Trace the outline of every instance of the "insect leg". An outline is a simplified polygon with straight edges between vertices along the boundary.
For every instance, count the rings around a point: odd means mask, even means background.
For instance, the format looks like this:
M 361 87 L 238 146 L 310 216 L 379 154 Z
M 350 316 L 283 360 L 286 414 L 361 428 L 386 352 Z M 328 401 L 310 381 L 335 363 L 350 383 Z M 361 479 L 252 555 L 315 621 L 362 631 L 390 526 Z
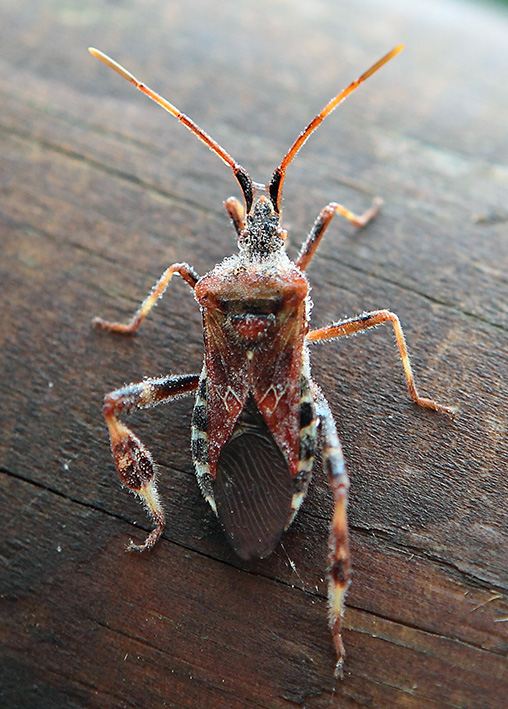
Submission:
M 329 565 L 327 573 L 328 583 L 329 615 L 329 622 L 337 655 L 336 675 L 341 677 L 345 653 L 341 635 L 341 621 L 343 613 L 344 600 L 350 581 L 350 562 L 347 517 L 347 508 L 349 484 L 349 479 L 345 466 L 340 442 L 338 437 L 334 420 L 327 401 L 321 391 L 315 386 L 317 410 L 320 420 L 323 465 L 328 477 L 334 499 L 334 511 L 330 529 L 329 546 Z
M 338 203 L 332 202 L 322 209 L 315 222 L 307 238 L 304 243 L 296 260 L 296 264 L 300 270 L 305 270 L 313 256 L 319 244 L 322 237 L 334 215 L 339 213 L 351 222 L 358 228 L 362 228 L 376 216 L 383 203 L 382 198 L 376 197 L 373 202 L 370 208 L 361 215 L 355 214 Z
M 355 318 L 347 319 L 323 328 L 313 330 L 306 335 L 309 342 L 329 340 L 354 334 L 369 328 L 374 327 L 386 322 L 391 322 L 395 333 L 396 339 L 406 378 L 410 396 L 414 402 L 421 406 L 453 416 L 457 412 L 454 408 L 442 405 L 430 399 L 420 396 L 416 387 L 403 331 L 398 316 L 389 310 L 379 310 L 363 314 Z
M 110 435 L 112 452 L 122 483 L 141 498 L 157 526 L 147 537 L 143 544 L 137 545 L 130 541 L 128 550 L 144 551 L 153 547 L 163 531 L 165 523 L 164 513 L 159 500 L 155 479 L 155 466 L 150 452 L 133 432 L 119 420 L 118 415 L 137 409 L 149 408 L 172 399 L 192 392 L 198 388 L 199 375 L 191 375 L 170 376 L 154 379 L 148 379 L 136 384 L 130 384 L 106 395 L 103 409 Z
M 145 317 L 165 291 L 174 274 L 177 273 L 194 289 L 199 277 L 192 267 L 185 263 L 176 263 L 169 267 L 162 275 L 149 294 L 128 323 L 112 322 L 107 321 L 99 317 L 95 317 L 92 322 L 94 326 L 109 330 L 110 331 L 125 334 L 130 334 L 136 331 Z
M 238 199 L 234 197 L 230 197 L 223 203 L 232 221 L 238 235 L 240 236 L 245 229 L 244 212 L 245 211 Z

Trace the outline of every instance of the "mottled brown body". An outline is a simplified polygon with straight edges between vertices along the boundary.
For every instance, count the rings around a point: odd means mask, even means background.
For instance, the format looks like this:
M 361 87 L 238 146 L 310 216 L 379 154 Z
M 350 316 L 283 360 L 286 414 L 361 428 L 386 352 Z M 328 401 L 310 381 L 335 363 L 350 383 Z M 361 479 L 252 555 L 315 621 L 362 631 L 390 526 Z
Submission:
M 291 474 L 295 476 L 298 457 L 298 406 L 304 342 L 309 327 L 306 313 L 309 288 L 307 278 L 287 259 L 280 258 L 263 264 L 235 259 L 219 266 L 200 280 L 195 289 L 196 298 L 203 309 L 203 320 L 205 347 L 205 360 L 208 377 L 208 407 L 209 464 L 213 478 L 218 456 L 231 434 L 234 425 L 245 405 L 247 397 L 251 394 L 268 427 L 285 453 Z
M 311 379 L 308 346 L 312 342 L 339 338 L 389 321 L 393 326 L 411 398 L 421 406 L 448 413 L 453 411 L 417 394 L 403 334 L 397 315 L 385 310 L 372 312 L 316 330 L 310 330 L 310 286 L 304 273 L 332 217 L 338 212 L 360 228 L 375 216 L 382 201 L 378 200 L 360 217 L 333 201 L 321 211 L 295 262 L 290 261 L 285 251 L 286 232 L 281 225 L 281 197 L 286 168 L 318 124 L 348 95 L 403 48 L 395 48 L 326 105 L 296 140 L 266 186 L 253 183 L 246 171 L 190 119 L 135 78 L 121 66 L 95 49 L 90 51 L 172 114 L 231 167 L 244 195 L 245 209 L 235 197 L 224 203 L 238 235 L 239 254 L 227 258 L 202 278 L 187 264 L 170 265 L 128 324 L 95 320 L 95 325 L 119 333 L 134 333 L 176 273 L 189 284 L 202 310 L 205 353 L 202 374 L 161 377 L 126 386 L 106 396 L 104 412 L 110 433 L 113 454 L 122 483 L 141 497 L 157 525 L 142 544 L 129 547 L 141 551 L 151 548 L 163 532 L 165 521 L 156 486 L 155 465 L 147 448 L 118 417 L 133 409 L 148 407 L 197 391 L 192 420 L 192 455 L 200 488 L 218 517 L 235 551 L 243 558 L 263 557 L 272 552 L 305 497 L 319 437 L 321 441 L 323 463 L 334 496 L 334 511 L 330 529 L 329 560 L 329 620 L 337 655 L 337 672 L 341 674 L 344 656 L 340 628 L 344 597 L 351 577 L 346 509 L 349 484 L 336 427 L 324 395 Z

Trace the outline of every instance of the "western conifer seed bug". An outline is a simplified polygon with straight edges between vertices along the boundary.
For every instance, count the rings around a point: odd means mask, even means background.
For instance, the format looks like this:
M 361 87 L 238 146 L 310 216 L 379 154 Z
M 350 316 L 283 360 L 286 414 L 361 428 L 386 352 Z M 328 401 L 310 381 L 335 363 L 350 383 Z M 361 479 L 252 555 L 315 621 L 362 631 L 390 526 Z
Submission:
M 330 101 L 298 137 L 274 172 L 268 185 L 256 184 L 222 147 L 180 111 L 103 53 L 93 48 L 89 51 L 178 119 L 231 168 L 242 192 L 245 207 L 233 196 L 224 203 L 237 234 L 239 253 L 226 258 L 202 278 L 185 262 L 169 266 L 129 322 L 125 324 L 95 318 L 94 325 L 116 333 L 134 333 L 177 273 L 191 288 L 202 312 L 205 351 L 202 373 L 160 377 L 125 386 L 105 396 L 104 413 L 109 430 L 113 455 L 122 483 L 141 498 L 156 524 L 141 545 L 130 542 L 129 550 L 148 551 L 161 536 L 166 521 L 157 491 L 155 466 L 149 450 L 119 418 L 121 414 L 153 406 L 197 391 L 192 417 L 191 450 L 200 489 L 220 521 L 235 552 L 243 559 L 267 557 L 274 549 L 302 503 L 308 487 L 315 452 L 320 435 L 323 462 L 333 494 L 334 507 L 329 540 L 329 622 L 337 655 L 336 672 L 341 675 L 345 655 L 340 630 L 344 599 L 351 578 L 346 511 L 349 483 L 335 423 L 324 395 L 311 378 L 308 344 L 347 336 L 388 321 L 393 327 L 411 399 L 422 407 L 451 414 L 454 410 L 418 395 L 399 317 L 389 310 L 373 311 L 317 329 L 310 330 L 310 287 L 305 272 L 334 214 L 339 213 L 360 229 L 377 214 L 382 200 L 378 200 L 360 217 L 333 201 L 320 212 L 294 263 L 287 256 L 284 243 L 287 233 L 281 225 L 281 199 L 286 170 L 304 143 L 329 113 L 362 83 L 402 50 L 398 45 Z

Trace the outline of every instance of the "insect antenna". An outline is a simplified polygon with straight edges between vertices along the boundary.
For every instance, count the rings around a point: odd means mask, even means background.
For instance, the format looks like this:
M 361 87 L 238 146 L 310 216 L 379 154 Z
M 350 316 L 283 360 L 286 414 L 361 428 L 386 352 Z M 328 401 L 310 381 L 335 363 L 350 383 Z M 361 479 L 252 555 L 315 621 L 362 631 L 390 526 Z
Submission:
M 402 50 L 404 45 L 399 45 L 393 49 L 378 61 L 358 78 L 328 102 L 321 112 L 317 115 L 301 133 L 286 154 L 278 168 L 274 171 L 268 188 L 271 200 L 276 212 L 280 214 L 280 203 L 286 168 L 293 160 L 301 148 L 312 134 L 326 117 L 348 96 L 363 82 L 367 79 Z
M 122 66 L 100 50 L 90 47 L 90 53 L 115 71 L 121 76 L 180 121 L 227 164 L 231 167 L 244 195 L 247 214 L 250 210 L 252 205 L 254 192 L 252 180 L 244 168 L 240 165 L 214 140 L 193 121 L 168 101 L 140 81 Z

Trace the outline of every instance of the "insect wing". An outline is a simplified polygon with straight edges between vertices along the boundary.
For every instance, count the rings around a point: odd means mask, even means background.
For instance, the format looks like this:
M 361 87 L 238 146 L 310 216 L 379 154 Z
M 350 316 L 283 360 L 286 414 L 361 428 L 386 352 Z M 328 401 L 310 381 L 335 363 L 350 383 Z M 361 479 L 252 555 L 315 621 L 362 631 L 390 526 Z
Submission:
M 278 543 L 290 514 L 293 482 L 286 459 L 259 410 L 253 397 L 249 396 L 245 406 L 233 430 L 233 434 L 222 449 L 217 462 L 214 494 L 219 518 L 237 554 L 245 559 L 253 557 L 261 558 L 270 554 Z
M 270 341 L 270 346 L 260 348 L 247 355 L 245 348 L 234 347 L 235 339 L 228 340 L 226 327 L 213 327 L 214 314 L 210 313 L 207 322 L 207 354 L 209 463 L 217 512 L 236 552 L 243 558 L 267 556 L 275 547 L 292 514 L 291 504 L 298 461 L 300 380 L 303 338 L 292 331 L 294 324 L 277 328 Z

